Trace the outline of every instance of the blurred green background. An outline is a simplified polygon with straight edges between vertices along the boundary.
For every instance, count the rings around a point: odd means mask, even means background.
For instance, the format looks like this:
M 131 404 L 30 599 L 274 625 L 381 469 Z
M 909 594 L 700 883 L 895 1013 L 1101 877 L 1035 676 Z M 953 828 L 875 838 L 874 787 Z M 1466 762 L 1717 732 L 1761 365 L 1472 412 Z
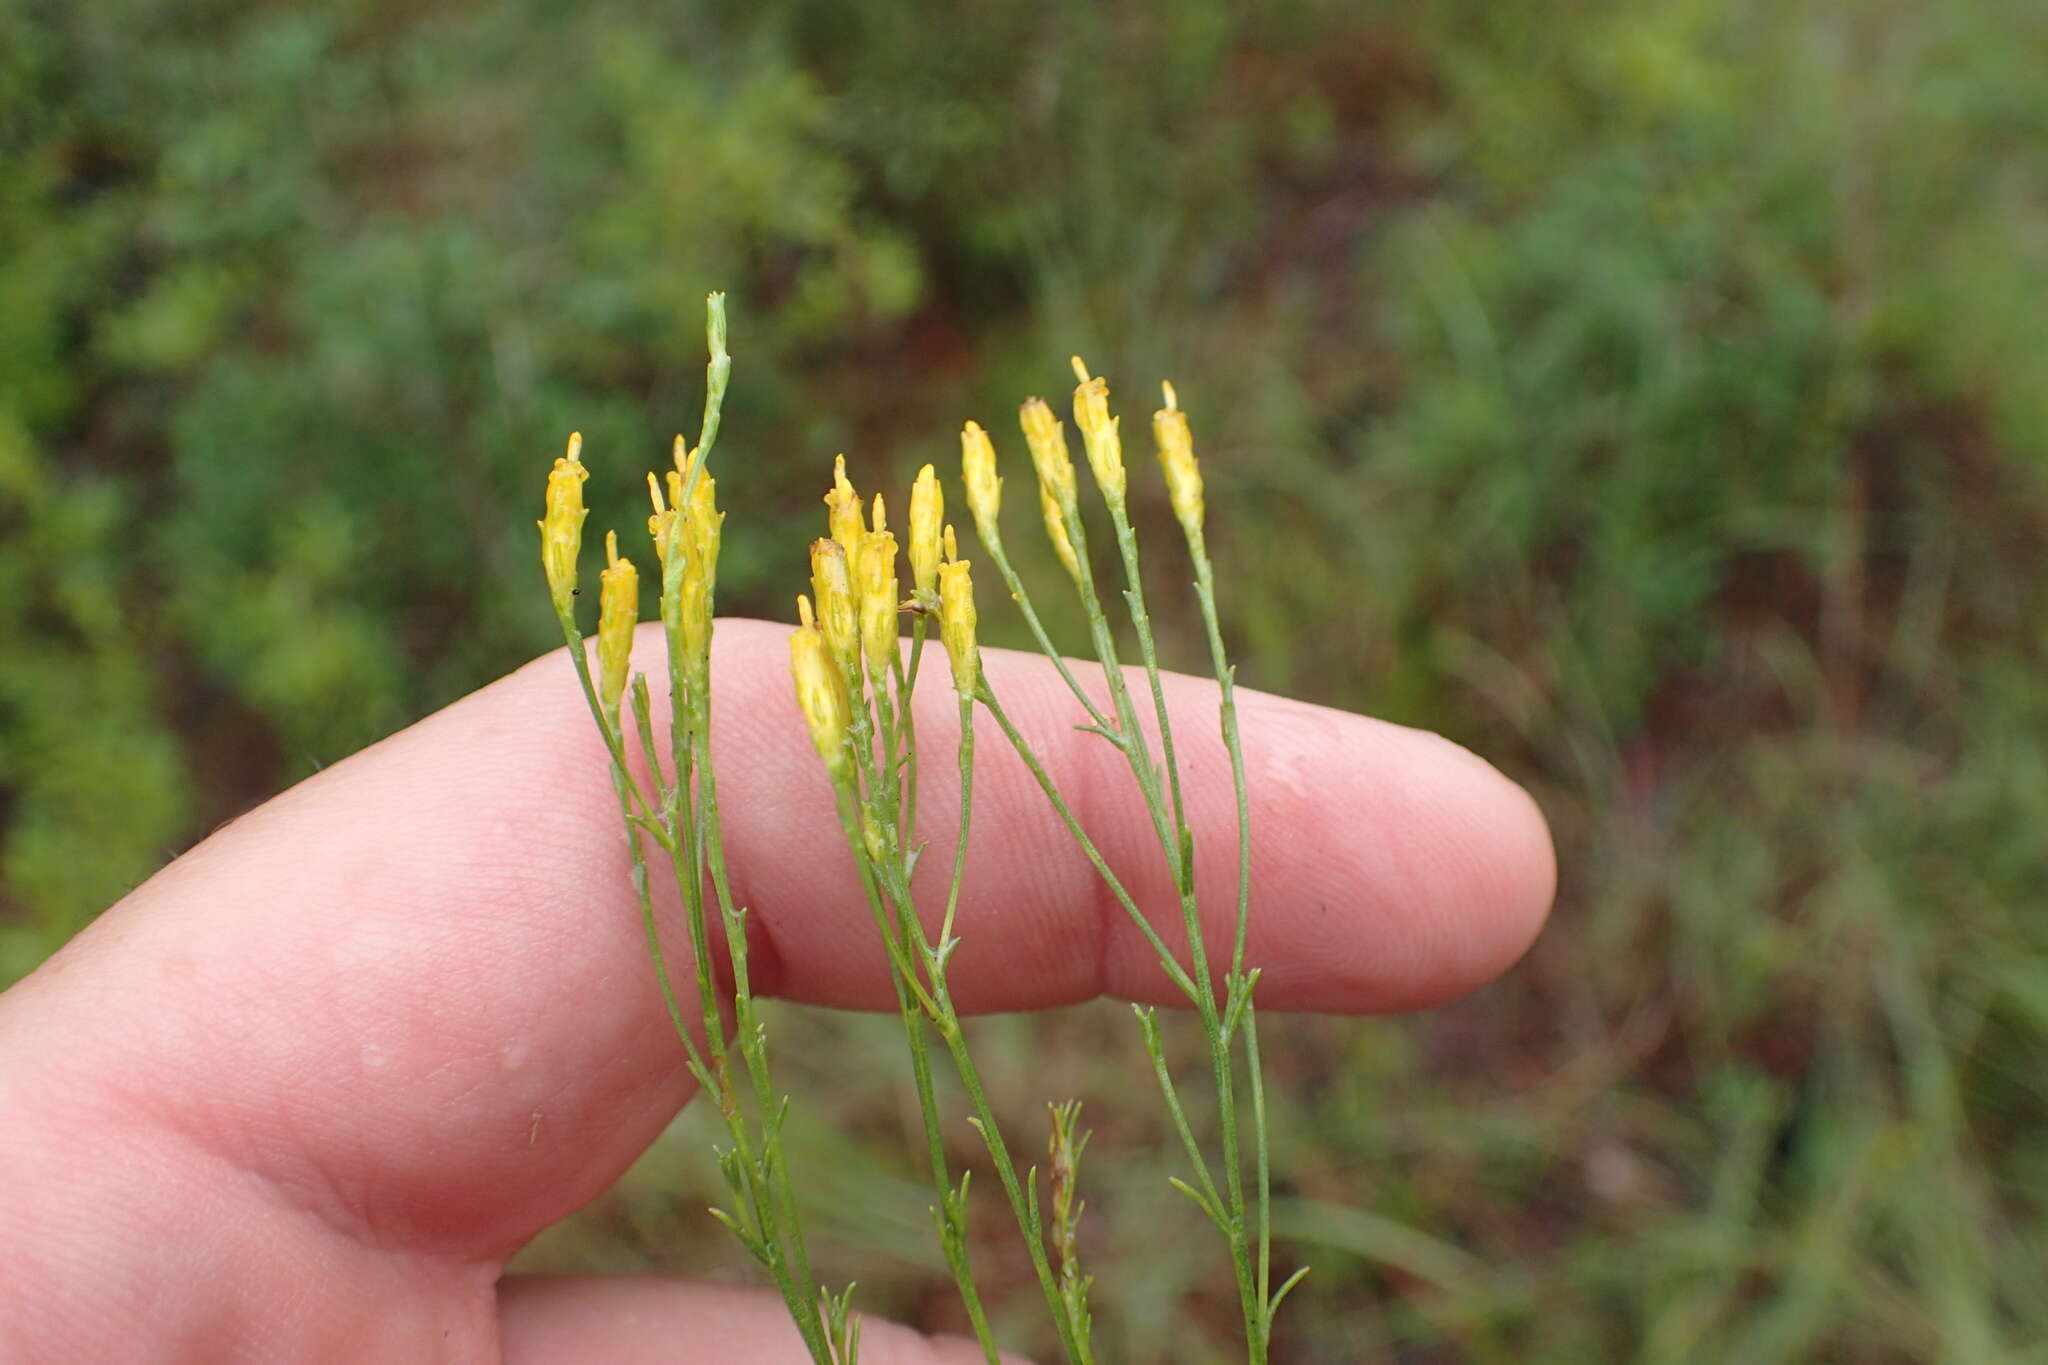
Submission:
M 1063 395 L 1079 349 L 1141 415 L 1166 374 L 1194 412 L 1243 681 L 1446 731 L 1533 787 L 1557 831 L 1564 883 L 1554 927 L 1507 981 L 1425 1019 L 1271 1023 L 1284 1256 L 1316 1265 L 1284 1316 L 1283 1361 L 2048 1361 L 2048 593 L 2048 7 L 2031 0 L 1583 0 L 1565 5 L 843 0 L 618 4 L 0 0 L 0 981 L 11 979 L 215 823 L 549 646 L 532 529 L 543 471 L 572 425 L 589 436 L 596 524 L 632 524 L 632 482 L 700 403 L 703 293 L 730 290 L 736 365 L 723 456 L 727 610 L 783 615 L 831 452 L 890 486 L 1031 391 Z M 1224 1360 L 1235 1310 L 1225 1265 L 1162 1175 L 1173 1166 L 1127 1014 L 1108 1005 L 982 1029 L 1001 1105 L 1035 1146 L 1050 1096 L 1089 1101 L 1092 1256 L 1105 1349 L 1120 1361 Z M 959 1325 L 925 1218 L 891 1022 L 780 1013 L 828 1279 L 859 1278 L 867 1307 L 941 1329 Z M 527 1265 L 745 1275 L 702 1209 L 717 1182 L 688 1116 L 618 1190 L 530 1251 Z M 1028 1267 L 993 1239 L 980 1262 L 1016 1341 L 1038 1348 Z M 1162 578 L 1173 659 L 1201 664 L 1184 593 Z

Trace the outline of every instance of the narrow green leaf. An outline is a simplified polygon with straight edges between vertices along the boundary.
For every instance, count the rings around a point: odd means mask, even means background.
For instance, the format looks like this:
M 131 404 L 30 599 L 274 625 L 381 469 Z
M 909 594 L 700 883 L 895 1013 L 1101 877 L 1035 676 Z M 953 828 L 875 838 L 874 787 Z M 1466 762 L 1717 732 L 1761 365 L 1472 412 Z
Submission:
M 1301 1282 L 1309 1272 L 1311 1267 L 1304 1265 L 1291 1274 L 1275 1291 L 1267 1306 L 1268 1322 L 1276 1314 L 1281 1304 L 1295 1286 Z

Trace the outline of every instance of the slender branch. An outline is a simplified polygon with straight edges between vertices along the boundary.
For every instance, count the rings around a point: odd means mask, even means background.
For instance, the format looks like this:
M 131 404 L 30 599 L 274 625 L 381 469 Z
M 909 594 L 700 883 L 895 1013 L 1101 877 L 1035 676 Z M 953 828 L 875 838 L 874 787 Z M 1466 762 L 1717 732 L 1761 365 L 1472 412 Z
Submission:
M 1054 646 L 1040 619 L 1030 596 L 1005 551 L 999 530 L 992 524 L 981 529 L 984 545 L 1043 652 L 1053 664 L 1059 675 L 1087 713 L 1093 725 L 1121 747 L 1124 741 L 1072 673 L 1060 651 Z
M 904 898 L 896 900 L 897 916 L 892 924 L 882 870 L 868 852 L 858 791 L 850 783 L 835 785 L 836 806 L 842 828 L 891 963 L 891 977 L 911 1057 L 913 1077 L 935 1186 L 940 1201 L 941 1239 L 962 1298 L 990 1365 L 999 1365 L 999 1352 L 965 1257 L 963 1211 L 955 1202 L 924 1034 L 926 1018 L 913 1003 L 911 969 L 903 943 L 904 919 L 909 916 Z M 942 1012 L 930 995 L 919 992 L 924 1011 L 936 1020 Z

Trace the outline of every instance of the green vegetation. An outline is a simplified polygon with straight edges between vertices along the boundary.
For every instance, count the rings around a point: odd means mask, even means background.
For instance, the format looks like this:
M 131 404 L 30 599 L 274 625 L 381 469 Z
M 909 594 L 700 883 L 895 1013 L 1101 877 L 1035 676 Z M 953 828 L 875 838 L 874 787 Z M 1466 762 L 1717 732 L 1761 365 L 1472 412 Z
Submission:
M 1064 389 L 1068 348 L 1117 376 L 1171 375 L 1196 402 L 1225 620 L 1246 683 L 1442 728 L 1534 787 L 1557 829 L 1565 882 L 1556 926 L 1508 982 L 1424 1020 L 1267 1023 L 1279 1261 L 1316 1264 L 1278 1322 L 1276 1360 L 1997 1362 L 2048 1359 L 2048 852 L 2048 574 L 2048 9 L 2018 0 L 1390 6 L 784 0 L 606 6 L 0 0 L 0 980 L 20 974 L 156 864 L 262 796 L 547 647 L 553 632 L 533 568 L 533 471 L 580 425 L 593 449 L 652 459 L 646 433 L 695 429 L 704 291 L 729 287 L 739 341 L 719 492 L 736 519 L 719 571 L 725 609 L 780 615 L 817 510 L 810 472 L 835 449 L 949 468 L 957 416 Z M 1176 1138 L 1147 1102 L 1144 1052 L 1108 1007 L 986 1025 L 982 1078 L 1006 1123 L 1041 1132 L 1048 1093 L 1087 1101 L 1091 1299 L 1105 1359 L 1220 1360 L 1238 1297 L 1187 1203 L 1163 1186 Z M 779 1012 L 773 1022 L 822 1280 L 859 1279 L 870 1310 L 960 1329 L 916 1165 L 918 1119 L 883 1020 Z M 533 1266 L 729 1268 L 702 1114 L 690 1114 L 622 1188 L 529 1253 Z M 1154 585 L 1165 662 L 1207 669 L 1192 587 Z M 1038 1290 L 1029 1264 L 976 1259 L 998 1330 L 1029 1322 Z M 638 524 L 625 481 L 605 481 L 592 524 Z M 1164 496 L 1134 486 L 1133 519 L 1171 537 Z

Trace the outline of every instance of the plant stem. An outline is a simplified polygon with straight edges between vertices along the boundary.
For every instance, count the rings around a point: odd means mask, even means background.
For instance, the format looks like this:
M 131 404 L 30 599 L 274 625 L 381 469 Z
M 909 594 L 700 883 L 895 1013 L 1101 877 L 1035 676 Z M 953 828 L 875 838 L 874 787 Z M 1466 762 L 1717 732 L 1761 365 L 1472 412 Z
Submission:
M 1193 999 L 1207 1041 L 1212 1079 L 1217 1094 L 1222 1166 L 1228 1201 L 1228 1224 L 1222 1228 L 1230 1247 L 1249 1339 L 1256 1343 L 1261 1316 L 1253 1273 L 1238 1135 L 1233 1063 L 1221 1018 L 1193 884 L 1192 846 L 1184 826 L 1170 827 L 1166 802 L 1133 706 L 1085 551 L 1085 532 L 1077 509 L 1069 508 L 1064 519 L 1077 556 L 1076 583 L 1119 718 L 1130 741 L 1124 748 L 1176 885 L 1188 944 L 1190 974 L 1199 988 Z M 1170 729 L 1153 650 L 1145 648 L 1147 670 L 1159 710 L 1162 752 L 1171 753 Z M 1130 539 L 1126 564 L 1131 586 L 1127 594 L 1136 616 L 1143 611 L 1134 540 Z M 1143 641 L 1150 642 L 1149 623 L 1140 633 Z
M 1137 906 L 1075 816 L 1045 768 L 1000 703 L 984 677 L 976 698 L 990 712 L 1058 815 L 1133 924 L 1159 956 L 1165 973 L 1193 1004 L 1201 994 L 1186 969 L 1181 966 L 1156 929 Z
M 1035 1173 L 1020 1179 L 977 1067 L 968 1049 L 958 1012 L 944 986 L 943 966 L 936 973 L 927 1010 L 947 1047 L 975 1115 L 972 1123 L 983 1139 L 1028 1250 L 1066 1359 L 1074 1365 L 1092 1365 L 1092 1346 L 1072 1322 L 1045 1249 L 1043 1228 L 1035 1214 L 1035 1200 L 1026 1199 L 1026 1185 L 1035 1179 Z M 927 943 L 923 952 L 928 962 L 936 955 Z
M 854 1365 L 859 1337 L 857 1320 L 848 1321 L 848 1296 L 821 1296 L 811 1270 L 781 1134 L 787 1102 L 776 1102 L 748 970 L 744 909 L 734 905 L 727 877 L 710 749 L 709 629 L 703 630 L 702 656 L 689 653 L 681 616 L 681 591 L 687 573 L 702 573 L 706 611 L 712 596 L 715 550 L 694 563 L 678 532 L 663 566 L 661 603 L 670 690 L 670 785 L 666 785 L 656 751 L 645 675 L 634 677 L 633 708 L 639 740 L 658 801 L 642 790 L 626 763 L 622 725 L 601 706 L 571 610 L 557 611 L 583 693 L 606 745 L 629 844 L 649 955 L 666 1010 L 696 1080 L 714 1096 L 733 1146 L 719 1161 L 736 1206 L 736 1217 L 717 1213 L 770 1272 L 815 1365 Z M 701 1048 L 684 1020 L 661 940 L 639 836 L 644 829 L 668 852 L 688 928 L 705 1035 Z M 675 515 L 684 517 L 715 441 L 729 372 L 722 294 L 707 299 L 708 366 L 704 420 Z M 733 983 L 733 1014 L 739 1049 L 752 1085 L 759 1142 L 734 1085 L 709 937 L 705 888 L 707 872 L 717 896 Z
M 1231 767 L 1238 840 L 1236 907 L 1229 981 L 1237 1016 L 1244 1031 L 1252 1107 L 1257 1209 L 1257 1330 L 1251 1343 L 1253 1362 L 1264 1361 L 1269 1350 L 1274 1301 L 1270 1294 L 1271 1246 L 1269 1139 L 1255 1017 L 1255 972 L 1247 976 L 1244 965 L 1249 925 L 1252 874 L 1250 801 L 1235 694 L 1235 669 L 1227 661 L 1216 603 L 1213 566 L 1199 520 L 1184 524 L 1184 531 L 1195 572 L 1197 594 L 1219 690 L 1219 726 Z
M 911 918 L 906 899 L 896 899 L 896 917 L 892 924 L 880 868 L 869 853 L 862 822 L 861 800 L 852 783 L 835 785 L 836 805 L 844 835 L 855 862 L 891 967 L 891 976 L 911 1057 L 912 1071 L 939 1208 L 942 1245 L 978 1339 L 991 1365 L 999 1365 L 999 1352 L 965 1257 L 963 1230 L 957 1222 L 961 1212 L 955 1201 L 924 1033 L 925 1017 L 912 1002 L 909 959 L 905 947 L 905 919 Z M 937 1015 L 936 1003 L 923 995 L 924 1008 Z
M 1155 709 L 1161 740 L 1161 759 L 1168 778 L 1177 839 L 1184 852 L 1191 852 L 1181 783 L 1164 695 L 1154 636 L 1145 601 L 1134 529 L 1129 519 L 1125 501 L 1121 496 L 1107 499 L 1127 583 L 1125 596 L 1134 626 Z M 1188 866 L 1188 890 L 1192 891 L 1192 862 Z
M 1089 715 L 1091 723 L 1114 743 L 1123 744 L 1107 716 L 1100 710 L 1072 673 L 1063 655 L 1055 648 L 1040 619 L 1028 592 L 1005 552 L 999 529 L 992 524 L 980 529 L 984 545 L 1045 656 L 1051 660 L 1059 675 Z

